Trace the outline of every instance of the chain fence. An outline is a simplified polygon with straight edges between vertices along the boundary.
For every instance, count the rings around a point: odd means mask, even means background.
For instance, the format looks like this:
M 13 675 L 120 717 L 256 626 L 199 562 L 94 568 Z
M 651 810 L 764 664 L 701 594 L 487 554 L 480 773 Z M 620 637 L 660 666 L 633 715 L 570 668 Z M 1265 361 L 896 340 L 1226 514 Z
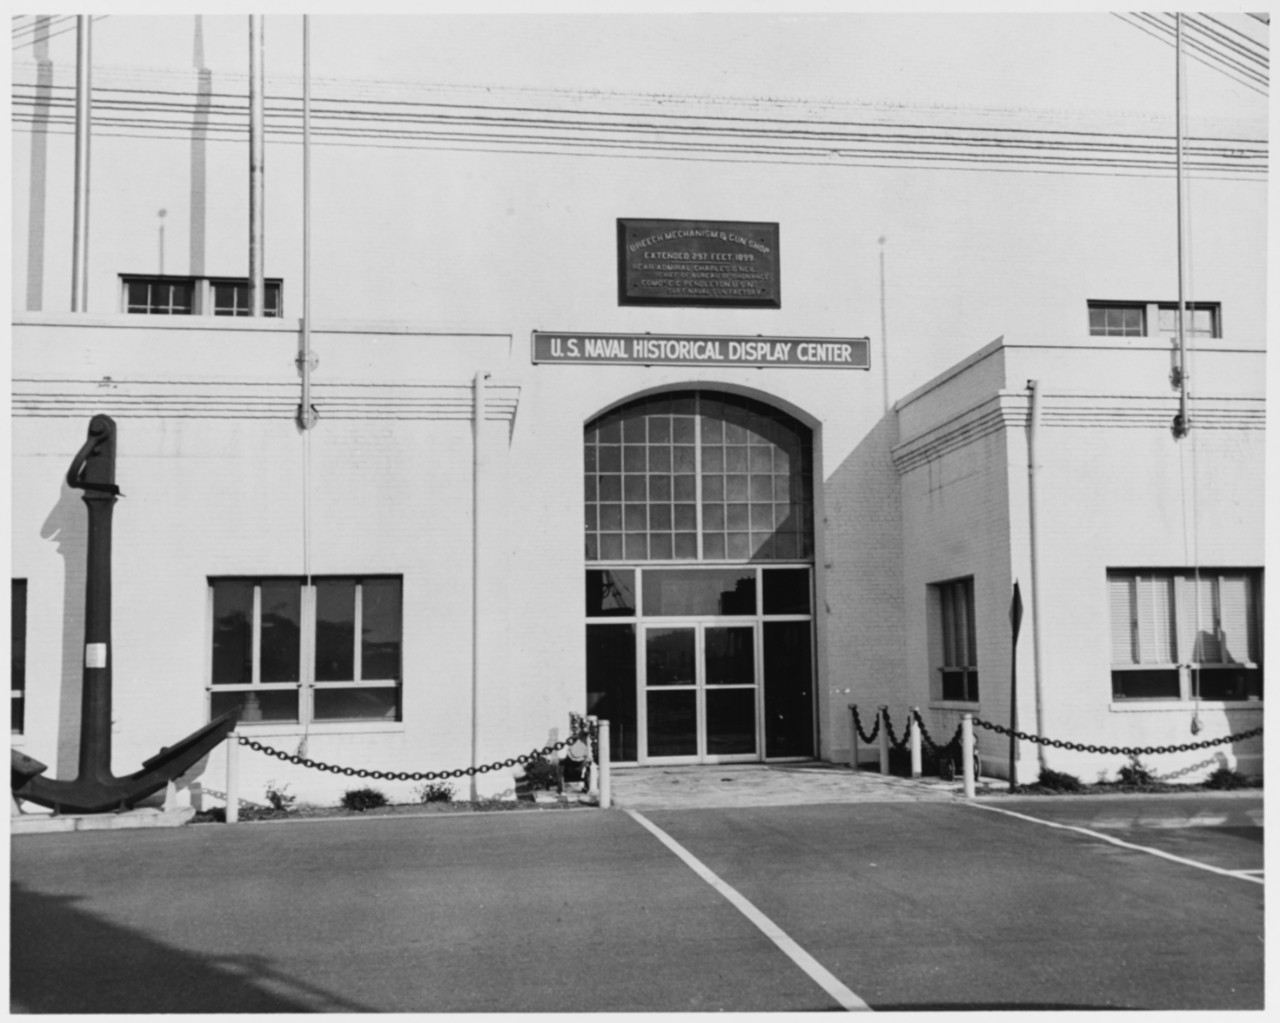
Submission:
M 1194 751 L 1245 740 L 1259 736 L 1264 732 L 1262 726 L 1216 739 L 1183 744 L 1146 747 L 1114 746 L 1102 746 L 1051 739 L 1023 732 L 974 717 L 973 724 L 996 733 L 1042 745 L 1074 751 L 1114 755 L 1122 755 L 1133 758 L 1142 756 Z
M 392 781 L 431 781 L 462 778 L 527 764 L 583 742 L 592 755 L 596 752 L 596 726 L 577 715 L 571 715 L 571 735 L 564 740 L 503 760 L 488 764 L 450 770 L 413 772 L 382 771 L 331 764 L 296 755 L 243 736 L 238 736 L 239 744 L 272 757 L 307 768 L 356 778 Z
M 1112 755 L 1121 755 L 1132 758 L 1144 756 L 1196 751 L 1259 737 L 1263 732 L 1262 726 L 1215 739 L 1181 744 L 1143 747 L 1123 746 L 1105 746 L 1052 739 L 1009 728 L 975 717 L 971 720 L 974 725 L 1000 734 L 1042 745 L 1072 751 Z M 941 756 L 958 752 L 961 746 L 963 725 L 959 725 L 949 742 L 941 745 L 930 736 L 919 711 L 913 709 L 908 716 L 908 729 L 900 739 L 894 729 L 887 706 L 877 711 L 875 725 L 868 735 L 863 727 L 857 705 L 850 705 L 857 734 L 867 744 L 875 743 L 882 723 L 892 750 L 904 750 L 910 742 L 910 722 L 914 721 L 919 731 L 923 747 L 930 756 Z

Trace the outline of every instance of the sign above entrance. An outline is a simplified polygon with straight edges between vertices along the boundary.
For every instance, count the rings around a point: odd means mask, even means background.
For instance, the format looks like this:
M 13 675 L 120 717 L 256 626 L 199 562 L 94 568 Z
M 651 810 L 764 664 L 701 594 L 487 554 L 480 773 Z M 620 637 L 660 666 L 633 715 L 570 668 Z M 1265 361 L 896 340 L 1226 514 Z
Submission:
M 781 308 L 777 223 L 666 220 L 619 218 L 618 223 L 619 305 L 699 306 Z
M 533 363 L 644 365 L 682 365 L 771 368 L 869 369 L 869 339 L 698 335 L 608 334 L 534 331 L 532 335 L 532 359 Z

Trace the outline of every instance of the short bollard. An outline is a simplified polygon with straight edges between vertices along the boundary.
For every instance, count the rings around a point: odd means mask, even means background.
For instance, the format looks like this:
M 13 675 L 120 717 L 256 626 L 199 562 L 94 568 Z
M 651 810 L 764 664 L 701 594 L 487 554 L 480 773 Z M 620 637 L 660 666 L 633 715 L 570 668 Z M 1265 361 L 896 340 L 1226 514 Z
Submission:
M 598 724 L 599 768 L 599 799 L 598 804 L 600 808 L 607 809 L 611 806 L 610 755 L 610 726 L 608 720 L 601 719 Z
M 225 822 L 229 824 L 238 823 L 239 800 L 238 796 L 239 782 L 239 734 L 233 730 L 227 737 L 226 762 L 226 794 Z
M 882 706 L 878 708 L 879 726 L 879 741 L 880 773 L 887 776 L 890 772 L 889 754 L 890 750 L 887 721 L 888 715 L 888 706 Z
M 912 778 L 919 778 L 922 773 L 922 759 L 918 717 L 918 708 L 912 707 L 910 713 L 908 725 L 909 731 L 910 759 L 910 770 Z
M 965 798 L 975 798 L 974 752 L 973 715 L 967 712 L 961 715 L 962 740 L 963 786 Z

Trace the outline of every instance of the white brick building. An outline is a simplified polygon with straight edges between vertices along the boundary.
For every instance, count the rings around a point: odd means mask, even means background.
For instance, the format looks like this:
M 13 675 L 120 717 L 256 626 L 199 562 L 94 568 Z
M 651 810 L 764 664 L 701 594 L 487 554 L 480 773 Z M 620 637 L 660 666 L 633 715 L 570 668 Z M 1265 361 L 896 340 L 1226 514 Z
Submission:
M 1253 78 L 1214 63 L 1210 28 L 1261 54 L 1267 27 L 1244 15 L 1199 16 L 1203 59 L 1188 65 L 1189 435 L 1174 438 L 1177 280 L 1171 25 L 1096 15 L 1023 17 L 692 18 L 674 44 L 665 19 L 313 19 L 312 430 L 299 429 L 302 269 L 299 18 L 267 17 L 265 273 L 271 317 L 221 318 L 247 295 L 247 18 L 111 17 L 95 23 L 88 310 L 71 312 L 75 35 L 68 20 L 23 18 L 14 61 L 13 446 L 14 745 L 65 778 L 76 771 L 83 615 L 85 508 L 63 479 L 92 414 L 109 414 L 120 428 L 113 567 L 114 763 L 121 774 L 226 708 L 241 707 L 244 734 L 328 762 L 407 773 L 497 762 L 564 735 L 571 709 L 610 717 L 617 760 L 645 763 L 850 757 L 849 705 L 921 711 L 933 736 L 949 738 L 961 712 L 1008 723 L 1012 656 L 1008 609 L 1015 581 L 1027 606 L 1017 649 L 1018 726 L 1057 739 L 1100 745 L 1174 746 L 1261 725 L 1267 102 Z M 776 230 L 770 302 L 631 300 L 620 231 L 660 220 L 688 228 Z M 869 357 L 869 369 L 726 358 L 534 360 L 533 334 L 754 342 L 828 344 Z M 1261 770 L 1260 739 L 1150 758 L 1156 772 L 1193 777 L 1219 765 Z M 307 800 L 334 800 L 351 781 L 247 756 L 247 795 L 276 779 Z M 1126 758 L 1049 749 L 1045 763 L 1092 780 Z M 222 750 L 183 783 L 203 798 L 223 788 Z M 984 771 L 1008 774 L 1007 740 L 980 730 Z M 751 256 L 746 244 L 674 242 L 679 251 Z M 752 65 L 682 59 L 682 50 L 760 56 Z M 1023 742 L 1018 778 L 1034 778 L 1038 750 Z M 482 793 L 510 790 L 510 770 L 483 776 Z M 1027 452 L 1035 418 L 1034 502 Z

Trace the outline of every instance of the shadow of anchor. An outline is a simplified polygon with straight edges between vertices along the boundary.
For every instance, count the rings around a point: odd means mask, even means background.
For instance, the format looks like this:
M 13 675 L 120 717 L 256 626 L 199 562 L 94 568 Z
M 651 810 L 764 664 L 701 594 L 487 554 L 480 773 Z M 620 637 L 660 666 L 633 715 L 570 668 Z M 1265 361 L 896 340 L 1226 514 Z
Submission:
M 97 813 L 130 808 L 179 777 L 225 738 L 236 723 L 236 711 L 228 712 L 142 763 L 141 770 L 120 778 L 111 773 L 111 548 L 113 507 L 121 494 L 115 480 L 116 425 L 109 416 L 98 414 L 91 419 L 86 440 L 67 471 L 67 485 L 83 491 L 89 522 L 86 558 L 85 645 L 82 684 L 78 774 L 73 780 L 57 780 L 41 777 L 47 766 L 18 752 L 11 751 L 11 786 L 14 796 L 51 808 L 56 812 Z

